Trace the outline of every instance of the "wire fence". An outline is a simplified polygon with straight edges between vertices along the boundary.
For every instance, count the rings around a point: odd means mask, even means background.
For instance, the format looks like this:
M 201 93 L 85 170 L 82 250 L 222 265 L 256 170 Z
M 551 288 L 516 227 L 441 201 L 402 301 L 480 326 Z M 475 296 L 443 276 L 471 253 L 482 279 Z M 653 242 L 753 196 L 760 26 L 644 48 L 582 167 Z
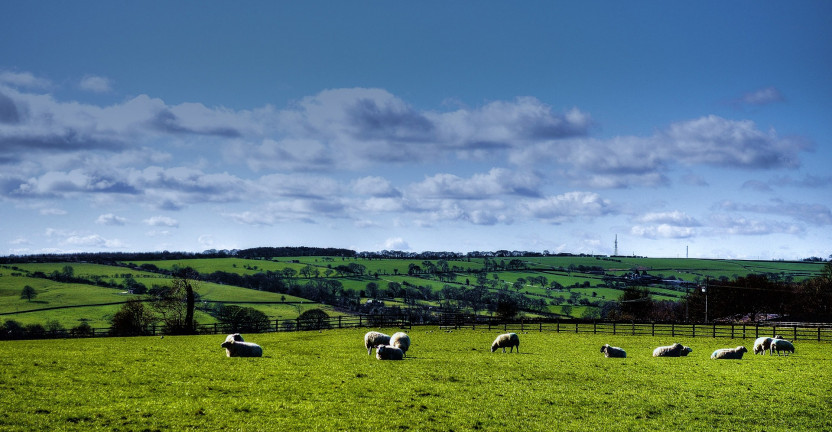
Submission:
M 393 328 L 410 329 L 414 326 L 437 326 L 441 329 L 463 329 L 511 332 L 544 332 L 678 337 L 691 338 L 699 337 L 744 339 L 779 335 L 788 340 L 812 340 L 820 342 L 832 342 L 832 324 L 824 323 L 767 322 L 763 323 L 688 323 L 586 320 L 546 318 L 507 320 L 493 317 L 456 314 L 443 314 L 432 317 L 400 315 L 363 315 L 326 317 L 312 320 L 304 319 L 277 319 L 266 322 L 233 324 L 227 323 L 198 324 L 190 333 L 214 334 L 282 332 L 356 328 Z M 155 336 L 178 333 L 160 325 L 152 325 L 132 334 L 126 334 L 113 328 L 75 328 L 71 330 L 43 330 L 29 331 L 25 328 L 0 334 L 0 339 L 34 339 L 144 335 Z

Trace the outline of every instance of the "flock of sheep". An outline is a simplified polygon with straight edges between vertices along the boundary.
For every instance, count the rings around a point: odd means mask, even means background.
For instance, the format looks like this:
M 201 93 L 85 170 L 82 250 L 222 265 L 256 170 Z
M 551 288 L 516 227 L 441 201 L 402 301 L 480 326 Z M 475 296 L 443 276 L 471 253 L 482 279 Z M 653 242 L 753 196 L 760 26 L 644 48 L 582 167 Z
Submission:
M 391 336 L 375 331 L 369 331 L 364 336 L 364 345 L 369 356 L 376 348 L 376 359 L 381 360 L 403 360 L 411 345 L 411 339 L 406 333 L 400 332 L 395 333 Z M 239 332 L 227 336 L 221 347 L 225 349 L 227 357 L 261 357 L 263 351 L 259 345 L 249 342 L 245 342 Z M 754 354 L 764 354 L 767 350 L 771 356 L 776 352 L 779 356 L 782 351 L 786 355 L 795 351 L 793 343 L 776 334 L 774 337 L 761 337 L 756 340 L 754 346 Z M 516 349 L 519 354 L 519 336 L 515 333 L 506 333 L 498 335 L 490 347 L 492 353 L 501 348 L 505 354 L 507 347 L 511 353 Z M 677 342 L 672 345 L 656 347 L 653 353 L 653 357 L 679 357 L 686 356 L 694 350 Z M 744 353 L 749 352 L 743 345 L 738 347 L 718 349 L 711 354 L 710 359 L 742 359 Z M 619 347 L 615 347 L 605 344 L 599 351 L 609 358 L 626 358 L 626 351 Z
M 794 353 L 794 345 L 789 341 L 784 339 L 779 334 L 772 337 L 761 337 L 756 340 L 754 346 L 754 354 L 765 354 L 766 350 L 771 355 L 777 352 L 779 357 L 781 351 L 788 355 L 788 353 Z M 653 351 L 653 357 L 676 357 L 687 356 L 693 349 L 678 343 L 668 346 L 660 346 Z M 728 348 L 718 349 L 713 352 L 710 357 L 712 359 L 742 359 L 744 353 L 749 351 L 743 346 L 739 346 L 735 348 Z M 606 343 L 601 349 L 601 353 L 610 358 L 626 358 L 626 351 L 619 347 L 613 347 Z

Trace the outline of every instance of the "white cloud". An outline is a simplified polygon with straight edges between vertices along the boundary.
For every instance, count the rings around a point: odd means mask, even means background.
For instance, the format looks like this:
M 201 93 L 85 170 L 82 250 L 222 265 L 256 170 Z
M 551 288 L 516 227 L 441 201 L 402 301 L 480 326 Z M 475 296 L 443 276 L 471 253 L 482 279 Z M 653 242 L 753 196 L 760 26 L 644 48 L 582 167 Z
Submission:
M 108 214 L 103 214 L 98 217 L 95 224 L 105 225 L 116 226 L 121 226 L 126 224 L 127 219 L 116 215 L 111 213 L 106 213 Z
M 382 248 L 384 250 L 393 250 L 406 251 L 410 250 L 410 246 L 403 238 L 399 237 L 394 237 L 386 239 Z
M 693 237 L 696 233 L 695 228 L 683 226 L 676 226 L 668 224 L 657 224 L 655 225 L 636 225 L 631 228 L 630 233 L 634 235 L 652 239 L 658 239 L 662 238 L 666 239 L 681 238 L 686 238 Z
M 39 88 L 45 88 L 51 86 L 51 82 L 47 79 L 35 77 L 31 72 L 20 72 L 2 71 L 0 74 L 0 84 L 6 84 L 18 87 Z
M 579 218 L 595 218 L 614 213 L 615 209 L 613 204 L 609 200 L 603 199 L 598 193 L 577 191 L 554 196 L 548 196 L 540 199 L 528 200 L 524 204 L 525 211 L 533 217 L 555 223 L 563 223 Z
M 784 102 L 785 98 L 781 92 L 776 87 L 768 87 L 760 89 L 745 94 L 740 98 L 740 102 L 744 104 L 753 105 L 757 106 L 780 102 Z
M 111 91 L 111 82 L 108 78 L 97 76 L 88 75 L 82 78 L 79 83 L 79 87 L 84 90 L 96 93 L 106 93 Z
M 159 226 L 166 227 L 179 227 L 179 222 L 175 219 L 169 217 L 163 216 L 154 216 L 144 220 L 144 223 L 150 226 L 161 227 Z

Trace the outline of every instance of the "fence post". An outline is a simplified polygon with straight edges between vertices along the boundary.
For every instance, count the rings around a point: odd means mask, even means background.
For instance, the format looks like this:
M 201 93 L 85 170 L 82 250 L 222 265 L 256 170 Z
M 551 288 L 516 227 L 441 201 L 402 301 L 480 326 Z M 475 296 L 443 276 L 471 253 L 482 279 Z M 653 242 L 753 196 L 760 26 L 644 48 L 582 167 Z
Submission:
M 817 331 L 818 334 L 817 339 L 819 343 L 821 340 L 821 328 L 822 327 L 818 326 Z
M 542 321 L 539 321 L 539 332 L 542 332 Z
M 525 331 L 524 330 L 524 319 L 521 318 L 521 332 Z
M 633 321 L 631 321 L 631 328 L 632 334 L 634 337 L 635 333 L 635 322 Z
M 342 316 L 338 316 L 338 328 L 341 329 L 342 327 Z
M 655 322 L 652 322 L 651 325 L 651 336 L 655 336 Z
M 734 337 L 734 325 L 732 322 L 731 327 L 731 334 L 730 338 L 733 339 Z
M 616 335 L 616 323 L 617 322 L 613 321 L 613 335 Z
M 558 318 L 556 322 L 556 332 L 559 333 L 560 329 L 560 319 Z
M 595 321 L 593 321 L 593 334 L 597 334 L 597 322 Z
M 716 338 L 716 323 L 713 323 L 712 332 L 712 337 L 715 338 Z
M 671 323 L 671 336 L 674 337 L 675 337 L 675 323 Z

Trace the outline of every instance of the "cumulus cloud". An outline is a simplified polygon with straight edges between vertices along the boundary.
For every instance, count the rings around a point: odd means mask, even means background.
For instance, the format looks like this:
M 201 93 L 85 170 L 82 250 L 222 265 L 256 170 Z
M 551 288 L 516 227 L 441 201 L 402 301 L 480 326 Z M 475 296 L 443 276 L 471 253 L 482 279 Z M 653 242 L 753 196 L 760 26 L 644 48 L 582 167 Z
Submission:
M 179 227 L 179 222 L 175 219 L 169 217 L 163 216 L 153 216 L 143 221 L 146 225 L 157 227 Z
M 603 199 L 598 193 L 577 191 L 554 196 L 549 196 L 538 199 L 528 200 L 524 203 L 524 210 L 533 217 L 555 223 L 562 223 L 581 218 L 594 218 L 604 216 L 615 212 L 615 207 L 609 200 Z
M 99 216 L 96 220 L 96 224 L 104 225 L 117 226 L 121 226 L 126 224 L 127 219 L 116 215 L 111 213 L 106 213 L 108 214 L 103 214 Z
M 356 193 L 369 196 L 383 198 L 398 197 L 402 195 L 400 191 L 392 185 L 390 181 L 381 177 L 370 176 L 357 179 L 353 181 L 353 189 Z
M 51 82 L 46 79 L 37 77 L 29 72 L 20 72 L 2 71 L 0 74 L 0 83 L 17 87 L 30 88 L 45 88 L 51 86 Z
M 106 93 L 111 91 L 111 81 L 107 78 L 99 76 L 88 75 L 82 78 L 79 83 L 79 87 L 84 90 L 96 93 Z
M 683 212 L 677 211 L 670 212 L 654 212 L 644 214 L 635 218 L 636 225 L 632 226 L 630 232 L 634 235 L 652 239 L 667 238 L 684 238 L 693 237 L 697 232 L 697 227 L 702 226 L 698 220 Z
M 509 195 L 530 197 L 539 196 L 538 188 L 540 184 L 539 176 L 527 173 L 514 172 L 506 169 L 495 168 L 484 174 L 475 174 L 471 178 L 465 179 L 452 174 L 438 174 L 427 178 L 420 183 L 413 185 L 409 190 L 415 197 L 432 198 L 479 199 L 486 199 L 502 195 Z
M 410 250 L 410 246 L 403 238 L 399 237 L 395 237 L 386 239 L 382 248 L 382 249 L 387 250 L 396 250 L 405 251 Z

